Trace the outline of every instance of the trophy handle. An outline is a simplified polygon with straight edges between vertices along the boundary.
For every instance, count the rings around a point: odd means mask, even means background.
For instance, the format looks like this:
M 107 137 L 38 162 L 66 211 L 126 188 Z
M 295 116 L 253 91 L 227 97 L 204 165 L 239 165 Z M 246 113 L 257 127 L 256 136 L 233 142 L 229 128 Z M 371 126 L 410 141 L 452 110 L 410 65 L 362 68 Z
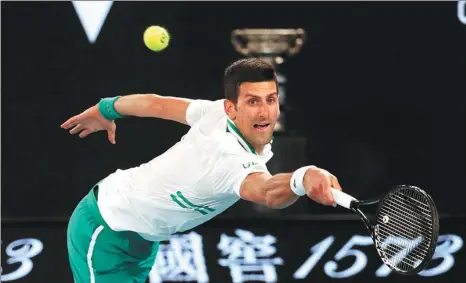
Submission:
M 244 45 L 242 40 L 244 35 L 241 30 L 235 30 L 232 32 L 231 41 L 237 52 L 238 52 L 244 55 L 248 55 L 249 53 L 249 51 L 246 45 Z
M 304 30 L 305 29 L 297 29 L 296 32 L 296 37 L 294 41 L 295 45 L 293 47 L 289 48 L 287 52 L 289 55 L 293 55 L 297 54 L 301 50 L 305 40 L 306 40 L 306 34 Z

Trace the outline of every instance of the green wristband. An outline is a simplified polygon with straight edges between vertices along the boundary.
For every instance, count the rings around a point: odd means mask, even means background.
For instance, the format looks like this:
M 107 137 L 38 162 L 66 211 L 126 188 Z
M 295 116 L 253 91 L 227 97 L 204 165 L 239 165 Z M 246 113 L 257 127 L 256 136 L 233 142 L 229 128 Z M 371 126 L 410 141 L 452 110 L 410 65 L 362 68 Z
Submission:
M 114 104 L 117 99 L 121 97 L 122 96 L 118 96 L 114 97 L 104 98 L 99 101 L 98 108 L 100 113 L 105 119 L 109 120 L 113 120 L 124 117 L 117 112 L 114 107 Z

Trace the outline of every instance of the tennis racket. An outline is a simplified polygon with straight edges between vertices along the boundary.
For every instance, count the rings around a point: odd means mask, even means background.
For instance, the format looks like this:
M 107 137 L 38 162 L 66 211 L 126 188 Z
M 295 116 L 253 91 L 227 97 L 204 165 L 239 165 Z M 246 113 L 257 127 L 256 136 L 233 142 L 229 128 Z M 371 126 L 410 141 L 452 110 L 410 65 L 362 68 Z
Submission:
M 369 231 L 374 243 L 376 249 L 383 262 L 390 268 L 397 273 L 406 275 L 411 274 L 416 274 L 423 270 L 432 258 L 436 247 L 439 230 L 439 226 L 438 213 L 432 198 L 424 191 L 417 187 L 405 185 L 393 187 L 390 192 L 381 198 L 370 200 L 357 200 L 353 197 L 343 192 L 332 188 L 332 193 L 337 204 L 352 211 L 360 216 L 363 222 Z M 374 204 L 378 205 L 374 220 L 370 221 L 366 215 L 361 211 L 360 207 Z

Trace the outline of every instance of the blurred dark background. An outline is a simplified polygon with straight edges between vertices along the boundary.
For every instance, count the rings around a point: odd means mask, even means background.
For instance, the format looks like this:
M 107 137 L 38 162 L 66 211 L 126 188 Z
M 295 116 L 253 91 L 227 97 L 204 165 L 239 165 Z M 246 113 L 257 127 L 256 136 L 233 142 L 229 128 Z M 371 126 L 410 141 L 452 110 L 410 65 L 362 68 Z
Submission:
M 222 76 L 226 65 L 243 56 L 234 50 L 230 38 L 232 30 L 239 28 L 304 28 L 308 37 L 300 53 L 286 60 L 278 69 L 287 79 L 286 94 L 290 109 L 287 121 L 288 133 L 279 135 L 270 168 L 273 173 L 312 163 L 337 175 L 344 189 L 356 197 L 367 198 L 378 196 L 396 184 L 411 184 L 423 188 L 433 196 L 441 216 L 466 214 L 464 175 L 466 171 L 466 26 L 458 18 L 458 2 L 333 2 L 114 2 L 95 43 L 91 44 L 71 2 L 2 2 L 1 149 L 2 223 L 54 219 L 67 220 L 75 206 L 96 182 L 117 169 L 136 166 L 164 152 L 187 132 L 187 126 L 164 120 L 132 118 L 117 121 L 117 145 L 111 145 L 103 132 L 82 140 L 59 127 L 62 122 L 96 103 L 103 97 L 139 93 L 157 93 L 163 95 L 208 99 L 222 99 Z M 264 215 L 297 217 L 347 213 L 344 209 L 324 207 L 302 197 L 297 204 L 282 211 L 270 211 L 242 202 L 219 217 L 229 218 Z M 154 53 L 145 47 L 142 38 L 145 28 L 151 25 L 165 26 L 172 35 L 170 46 L 162 52 Z
M 242 56 L 235 51 L 230 41 L 231 30 L 238 28 L 305 28 L 308 38 L 299 54 L 288 59 L 279 69 L 287 78 L 286 95 L 291 108 L 288 118 L 289 135 L 305 138 L 305 149 L 298 163 L 315 164 L 334 173 L 348 192 L 362 198 L 377 196 L 393 185 L 405 183 L 420 186 L 432 194 L 441 213 L 465 213 L 466 209 L 462 202 L 466 196 L 463 178 L 466 169 L 465 140 L 466 126 L 466 27 L 457 19 L 457 2 L 400 3 L 342 2 L 278 3 L 223 3 L 117 2 L 112 6 L 95 44 L 90 44 L 71 2 L 2 2 L 2 217 L 68 217 L 79 200 L 93 184 L 118 168 L 128 168 L 149 160 L 168 149 L 188 130 L 187 126 L 164 120 L 129 118 L 117 122 L 117 145 L 111 145 L 102 132 L 83 140 L 70 135 L 59 127 L 62 122 L 97 102 L 103 97 L 136 93 L 154 93 L 192 98 L 215 99 L 222 98 L 222 77 L 225 66 Z M 169 48 L 156 54 L 143 46 L 142 35 L 146 27 L 153 24 L 165 26 L 172 36 Z M 280 213 L 332 212 L 336 210 L 319 207 L 306 199 L 299 204 Z M 285 163 L 276 148 L 275 164 Z

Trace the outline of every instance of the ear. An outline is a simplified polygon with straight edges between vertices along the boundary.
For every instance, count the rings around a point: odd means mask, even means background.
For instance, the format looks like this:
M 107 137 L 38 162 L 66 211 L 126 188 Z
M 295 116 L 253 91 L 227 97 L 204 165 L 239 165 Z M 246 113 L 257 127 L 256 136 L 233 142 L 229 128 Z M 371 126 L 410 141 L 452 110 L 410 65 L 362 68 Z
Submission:
M 235 120 L 236 118 L 236 110 L 235 106 L 233 102 L 227 99 L 224 99 L 224 110 L 227 115 L 231 120 Z

